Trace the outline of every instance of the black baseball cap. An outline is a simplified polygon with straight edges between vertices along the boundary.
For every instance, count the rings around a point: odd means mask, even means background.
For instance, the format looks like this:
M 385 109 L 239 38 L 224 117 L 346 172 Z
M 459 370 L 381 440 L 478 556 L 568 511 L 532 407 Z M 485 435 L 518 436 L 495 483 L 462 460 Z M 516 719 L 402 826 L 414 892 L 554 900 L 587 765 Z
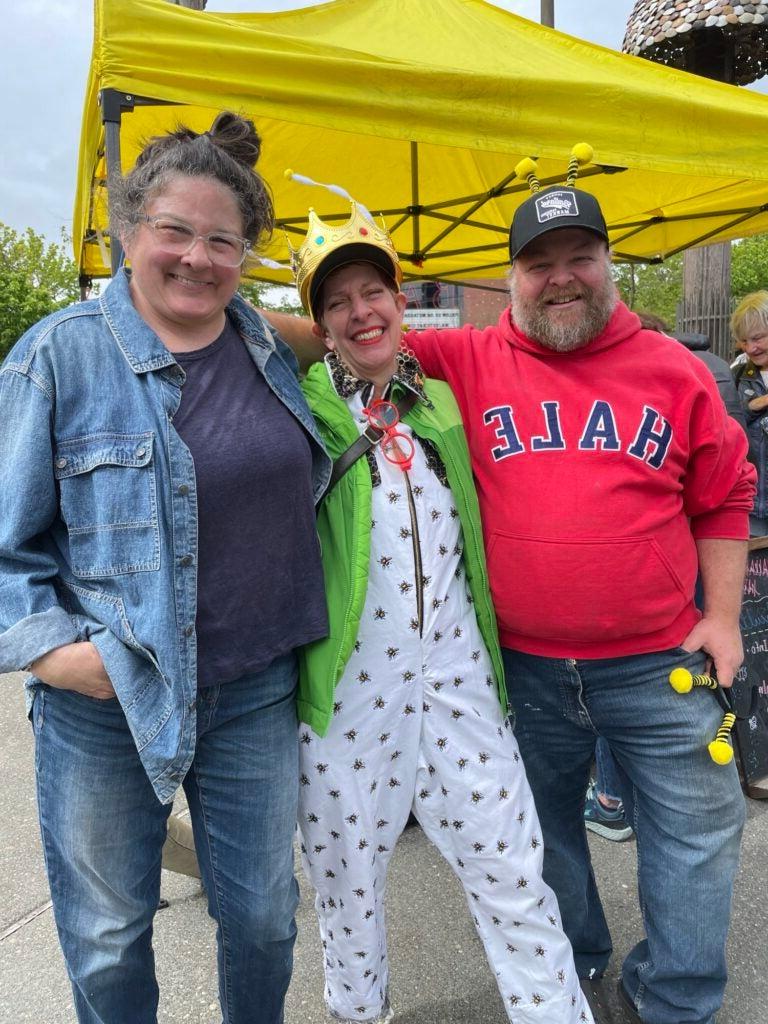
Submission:
M 523 202 L 515 212 L 509 234 L 510 259 L 514 260 L 528 244 L 540 236 L 554 229 L 569 227 L 583 228 L 597 234 L 608 243 L 608 231 L 598 200 L 589 193 L 569 186 L 553 186 L 535 193 Z
M 309 310 L 315 320 L 319 319 L 322 311 L 318 306 L 323 286 L 326 280 L 335 270 L 352 263 L 370 263 L 384 273 L 396 291 L 400 291 L 401 272 L 395 256 L 388 253 L 379 245 L 374 245 L 363 242 L 350 242 L 333 250 L 318 264 L 309 283 L 309 292 L 308 296 Z

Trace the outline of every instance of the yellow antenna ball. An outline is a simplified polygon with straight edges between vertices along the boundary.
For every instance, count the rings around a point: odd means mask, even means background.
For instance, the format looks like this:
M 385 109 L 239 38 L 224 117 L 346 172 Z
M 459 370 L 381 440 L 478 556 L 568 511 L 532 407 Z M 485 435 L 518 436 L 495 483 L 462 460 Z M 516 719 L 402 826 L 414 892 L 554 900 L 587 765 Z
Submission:
M 708 750 L 712 759 L 716 764 L 725 765 L 732 761 L 734 754 L 733 749 L 728 742 L 721 740 L 714 740 L 708 744 Z
M 290 181 L 293 177 L 294 173 L 292 169 L 289 168 L 284 171 L 284 177 Z
M 525 157 L 515 166 L 515 174 L 518 178 L 527 179 L 532 174 L 536 175 L 537 167 L 536 163 L 531 157 Z
M 669 678 L 670 684 L 677 693 L 688 693 L 692 689 L 693 683 L 693 677 L 689 670 L 682 667 L 678 667 L 671 672 Z
M 593 147 L 586 142 L 575 144 L 570 154 L 578 161 L 579 165 L 586 165 L 592 161 L 594 153 Z

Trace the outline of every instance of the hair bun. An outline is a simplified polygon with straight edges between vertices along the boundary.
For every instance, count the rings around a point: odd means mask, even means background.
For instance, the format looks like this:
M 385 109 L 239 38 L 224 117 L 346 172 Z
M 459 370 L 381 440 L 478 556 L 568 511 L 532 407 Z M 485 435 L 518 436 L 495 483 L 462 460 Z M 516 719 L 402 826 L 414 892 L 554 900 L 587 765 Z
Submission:
M 248 119 L 229 111 L 225 111 L 218 115 L 207 133 L 212 142 L 224 150 L 239 163 L 250 168 L 254 167 L 258 161 L 261 149 L 261 139 L 253 122 Z

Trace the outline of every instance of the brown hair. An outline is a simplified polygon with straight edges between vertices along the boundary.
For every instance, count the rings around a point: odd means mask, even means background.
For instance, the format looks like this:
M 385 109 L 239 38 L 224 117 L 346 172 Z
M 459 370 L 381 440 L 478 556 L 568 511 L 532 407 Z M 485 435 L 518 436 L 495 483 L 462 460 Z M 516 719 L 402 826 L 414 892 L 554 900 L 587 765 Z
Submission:
M 175 176 L 206 177 L 217 181 L 229 189 L 236 200 L 242 217 L 244 235 L 251 244 L 270 234 L 274 226 L 274 212 L 270 189 L 254 167 L 260 157 L 261 139 L 252 121 L 231 112 L 223 112 L 218 115 L 209 130 L 199 134 L 183 124 L 165 135 L 151 138 L 145 145 L 130 172 L 110 182 L 109 199 L 111 232 L 121 238 L 129 237 L 139 220 L 148 200 L 162 191 Z
M 660 333 L 669 334 L 669 328 L 665 321 L 659 316 L 653 313 L 634 310 L 640 320 L 641 326 L 645 329 L 656 331 Z

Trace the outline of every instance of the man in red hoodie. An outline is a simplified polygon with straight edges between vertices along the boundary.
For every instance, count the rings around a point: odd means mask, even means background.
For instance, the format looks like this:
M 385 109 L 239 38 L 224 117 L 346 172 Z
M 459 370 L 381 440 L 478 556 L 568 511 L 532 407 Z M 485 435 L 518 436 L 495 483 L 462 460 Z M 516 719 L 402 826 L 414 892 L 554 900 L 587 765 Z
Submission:
M 495 328 L 415 331 L 406 336 L 427 375 L 448 380 L 459 402 L 470 447 L 483 521 L 488 564 L 519 742 L 545 835 L 544 879 L 554 888 L 581 978 L 600 979 L 613 949 L 590 862 L 582 811 L 597 736 L 606 738 L 623 778 L 625 802 L 638 842 L 638 885 L 646 935 L 624 960 L 619 986 L 623 1001 L 643 1024 L 713 1024 L 726 984 L 725 943 L 745 809 L 735 767 L 714 765 L 706 749 L 723 717 L 712 691 L 701 689 L 679 696 L 667 682 L 675 666 L 699 673 L 711 659 L 724 686 L 730 686 L 742 658 L 739 611 L 754 483 L 743 430 L 727 416 L 710 370 L 673 340 L 643 327 L 619 299 L 612 280 L 605 219 L 594 196 L 569 186 L 539 191 L 519 207 L 510 230 L 510 305 Z M 311 356 L 312 340 L 301 320 L 268 315 L 304 356 Z M 357 309 L 362 333 L 376 327 L 375 310 Z M 693 602 L 697 573 L 705 594 L 703 615 Z
M 638 884 L 646 936 L 626 957 L 619 985 L 624 1003 L 646 1024 L 713 1024 L 726 984 L 725 946 L 744 809 L 735 767 L 714 765 L 706 749 L 723 715 L 712 693 L 701 689 L 681 697 L 668 684 L 670 671 L 679 665 L 700 673 L 711 658 L 723 686 L 730 686 L 742 659 L 739 612 L 753 485 L 744 432 L 728 417 L 708 368 L 668 337 L 641 328 L 638 318 L 620 302 L 611 276 L 606 224 L 595 197 L 578 189 L 557 186 L 535 194 L 517 210 L 510 233 L 510 305 L 496 327 L 419 332 L 407 335 L 427 375 L 448 380 L 461 407 L 478 486 L 491 582 L 520 744 L 545 836 L 545 878 L 556 891 L 581 978 L 600 978 L 613 948 L 593 875 L 582 814 L 597 735 L 605 737 L 620 767 L 638 845 Z M 703 615 L 693 601 L 697 573 L 705 594 Z

